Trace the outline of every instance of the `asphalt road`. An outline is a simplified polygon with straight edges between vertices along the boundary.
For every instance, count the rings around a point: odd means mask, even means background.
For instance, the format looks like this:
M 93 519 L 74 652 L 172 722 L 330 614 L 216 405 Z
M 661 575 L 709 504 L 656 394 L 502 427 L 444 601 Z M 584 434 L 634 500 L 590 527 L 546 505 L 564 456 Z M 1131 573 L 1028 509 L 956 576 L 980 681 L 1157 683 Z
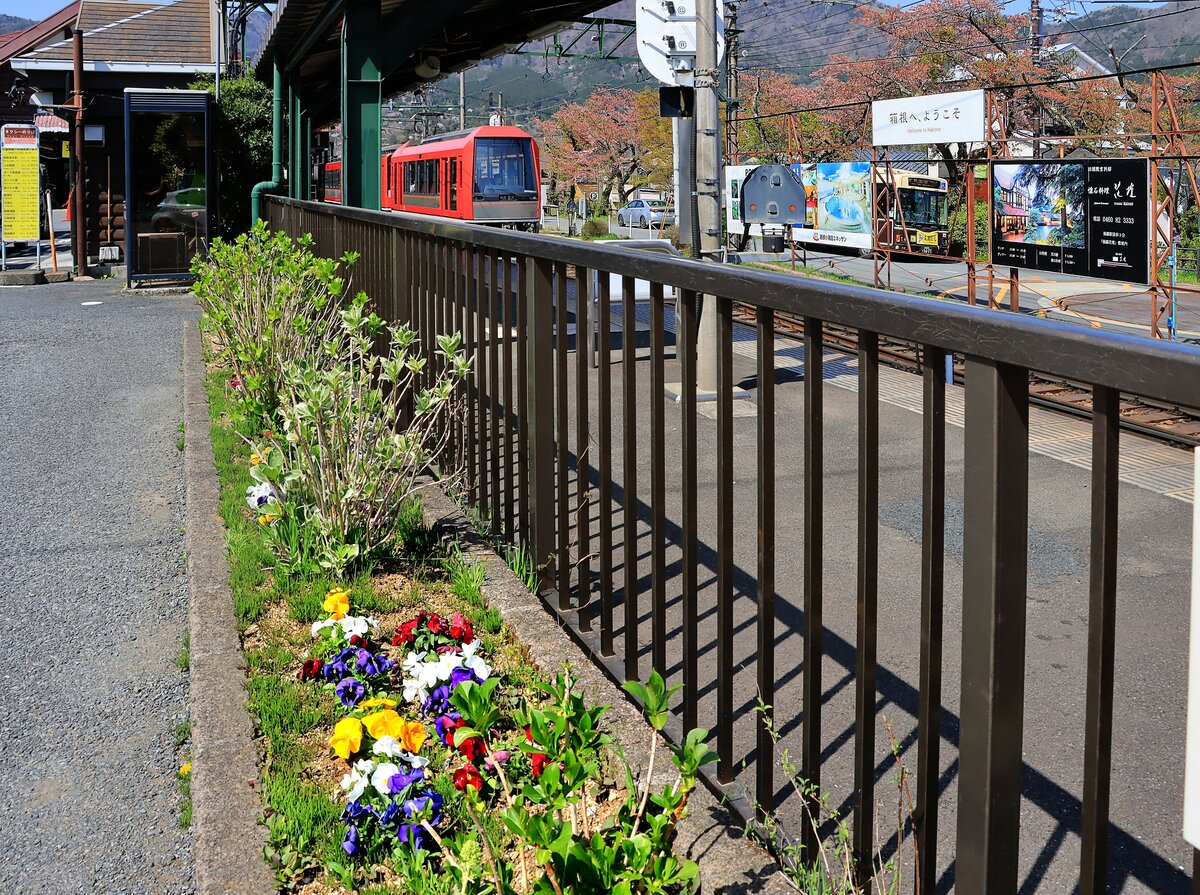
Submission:
M 182 415 L 181 350 L 183 320 L 194 312 L 188 296 L 125 293 L 111 280 L 86 283 L 0 289 L 0 646 L 0 890 L 9 895 L 101 892 L 110 895 L 181 895 L 192 891 L 191 836 L 177 825 L 182 801 L 174 775 L 184 755 L 176 745 L 176 727 L 187 717 L 187 676 L 176 667 L 187 613 L 181 526 L 184 518 L 181 453 L 176 447 Z

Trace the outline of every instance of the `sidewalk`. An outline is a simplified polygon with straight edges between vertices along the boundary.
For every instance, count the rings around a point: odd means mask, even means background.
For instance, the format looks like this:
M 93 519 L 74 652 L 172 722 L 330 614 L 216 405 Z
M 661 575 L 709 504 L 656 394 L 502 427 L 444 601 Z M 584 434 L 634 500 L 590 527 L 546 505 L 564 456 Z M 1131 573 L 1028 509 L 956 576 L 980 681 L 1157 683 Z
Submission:
M 196 312 L 189 296 L 128 294 L 110 280 L 0 289 L 0 438 L 0 697 L 0 887 L 5 895 L 101 892 L 110 895 L 183 895 L 194 892 L 191 832 L 178 824 L 183 803 L 177 779 L 187 727 L 188 675 L 178 668 L 188 608 L 182 533 L 184 510 L 179 424 L 183 418 L 181 350 L 182 323 Z

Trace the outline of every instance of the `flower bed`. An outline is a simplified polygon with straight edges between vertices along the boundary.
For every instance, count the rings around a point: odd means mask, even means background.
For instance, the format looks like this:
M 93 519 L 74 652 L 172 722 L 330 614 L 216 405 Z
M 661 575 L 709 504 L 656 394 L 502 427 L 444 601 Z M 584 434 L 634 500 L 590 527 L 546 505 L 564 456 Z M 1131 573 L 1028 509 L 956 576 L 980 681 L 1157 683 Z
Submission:
M 439 340 L 443 377 L 414 396 L 418 427 L 396 435 L 396 410 L 424 361 L 414 355 L 411 333 L 368 315 L 361 295 L 332 320 L 322 304 L 322 326 L 341 333 L 297 359 L 227 344 L 247 327 L 235 325 L 241 304 L 229 301 L 217 318 L 209 393 L 223 514 L 228 529 L 235 609 L 244 634 L 250 703 L 259 724 L 268 850 L 280 889 L 315 894 L 342 891 L 496 895 L 591 893 L 682 893 L 699 887 L 697 865 L 673 854 L 671 844 L 702 764 L 709 760 L 705 731 L 694 731 L 670 756 L 677 769 L 675 781 L 655 793 L 649 788 L 659 738 L 649 737 L 650 767 L 639 784 L 604 728 L 605 708 L 587 704 L 565 671 L 548 680 L 533 668 L 482 594 L 483 573 L 423 529 L 414 496 L 416 474 L 437 466 L 441 450 L 432 417 L 452 409 L 455 384 L 470 372 L 454 336 Z M 630 684 L 655 730 L 662 730 L 673 692 L 656 675 L 646 685 Z M 305 259 L 303 275 L 326 285 L 336 268 Z M 303 320 L 303 299 L 288 291 L 289 310 L 271 319 Z M 240 271 L 260 269 L 243 258 L 229 261 L 218 246 L 214 262 Z M 386 334 L 393 348 L 381 362 L 367 349 Z M 270 246 L 278 277 L 285 246 L 275 237 Z M 263 235 L 251 235 L 237 250 L 252 255 Z M 298 341 L 276 330 L 271 338 L 293 351 Z M 222 299 L 209 276 L 206 309 Z M 225 351 L 238 359 L 233 373 L 218 362 Z M 276 299 L 259 288 L 259 303 L 268 310 Z M 256 385 L 270 379 L 268 396 Z

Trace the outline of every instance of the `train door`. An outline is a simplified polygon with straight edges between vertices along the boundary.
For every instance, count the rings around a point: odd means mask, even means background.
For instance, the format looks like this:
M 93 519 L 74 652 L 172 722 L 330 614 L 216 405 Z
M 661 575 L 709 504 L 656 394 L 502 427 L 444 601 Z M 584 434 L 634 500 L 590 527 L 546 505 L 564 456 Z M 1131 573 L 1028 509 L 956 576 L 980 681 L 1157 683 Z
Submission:
M 447 174 L 447 190 L 448 210 L 457 216 L 458 174 L 459 160 L 457 156 L 452 156 L 448 159 Z

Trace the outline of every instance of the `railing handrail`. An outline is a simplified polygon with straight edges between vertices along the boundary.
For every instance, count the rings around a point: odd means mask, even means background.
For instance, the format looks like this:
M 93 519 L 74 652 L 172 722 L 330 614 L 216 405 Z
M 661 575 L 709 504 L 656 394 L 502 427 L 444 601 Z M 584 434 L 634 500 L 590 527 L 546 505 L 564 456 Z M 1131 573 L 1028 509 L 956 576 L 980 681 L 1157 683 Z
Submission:
M 320 213 L 473 244 L 530 257 L 576 265 L 709 294 L 802 317 L 808 317 L 1001 363 L 1109 387 L 1148 398 L 1192 407 L 1200 398 L 1200 347 L 987 309 L 832 281 L 807 280 L 786 274 L 631 252 L 597 244 L 489 227 L 270 196 L 268 201 Z

